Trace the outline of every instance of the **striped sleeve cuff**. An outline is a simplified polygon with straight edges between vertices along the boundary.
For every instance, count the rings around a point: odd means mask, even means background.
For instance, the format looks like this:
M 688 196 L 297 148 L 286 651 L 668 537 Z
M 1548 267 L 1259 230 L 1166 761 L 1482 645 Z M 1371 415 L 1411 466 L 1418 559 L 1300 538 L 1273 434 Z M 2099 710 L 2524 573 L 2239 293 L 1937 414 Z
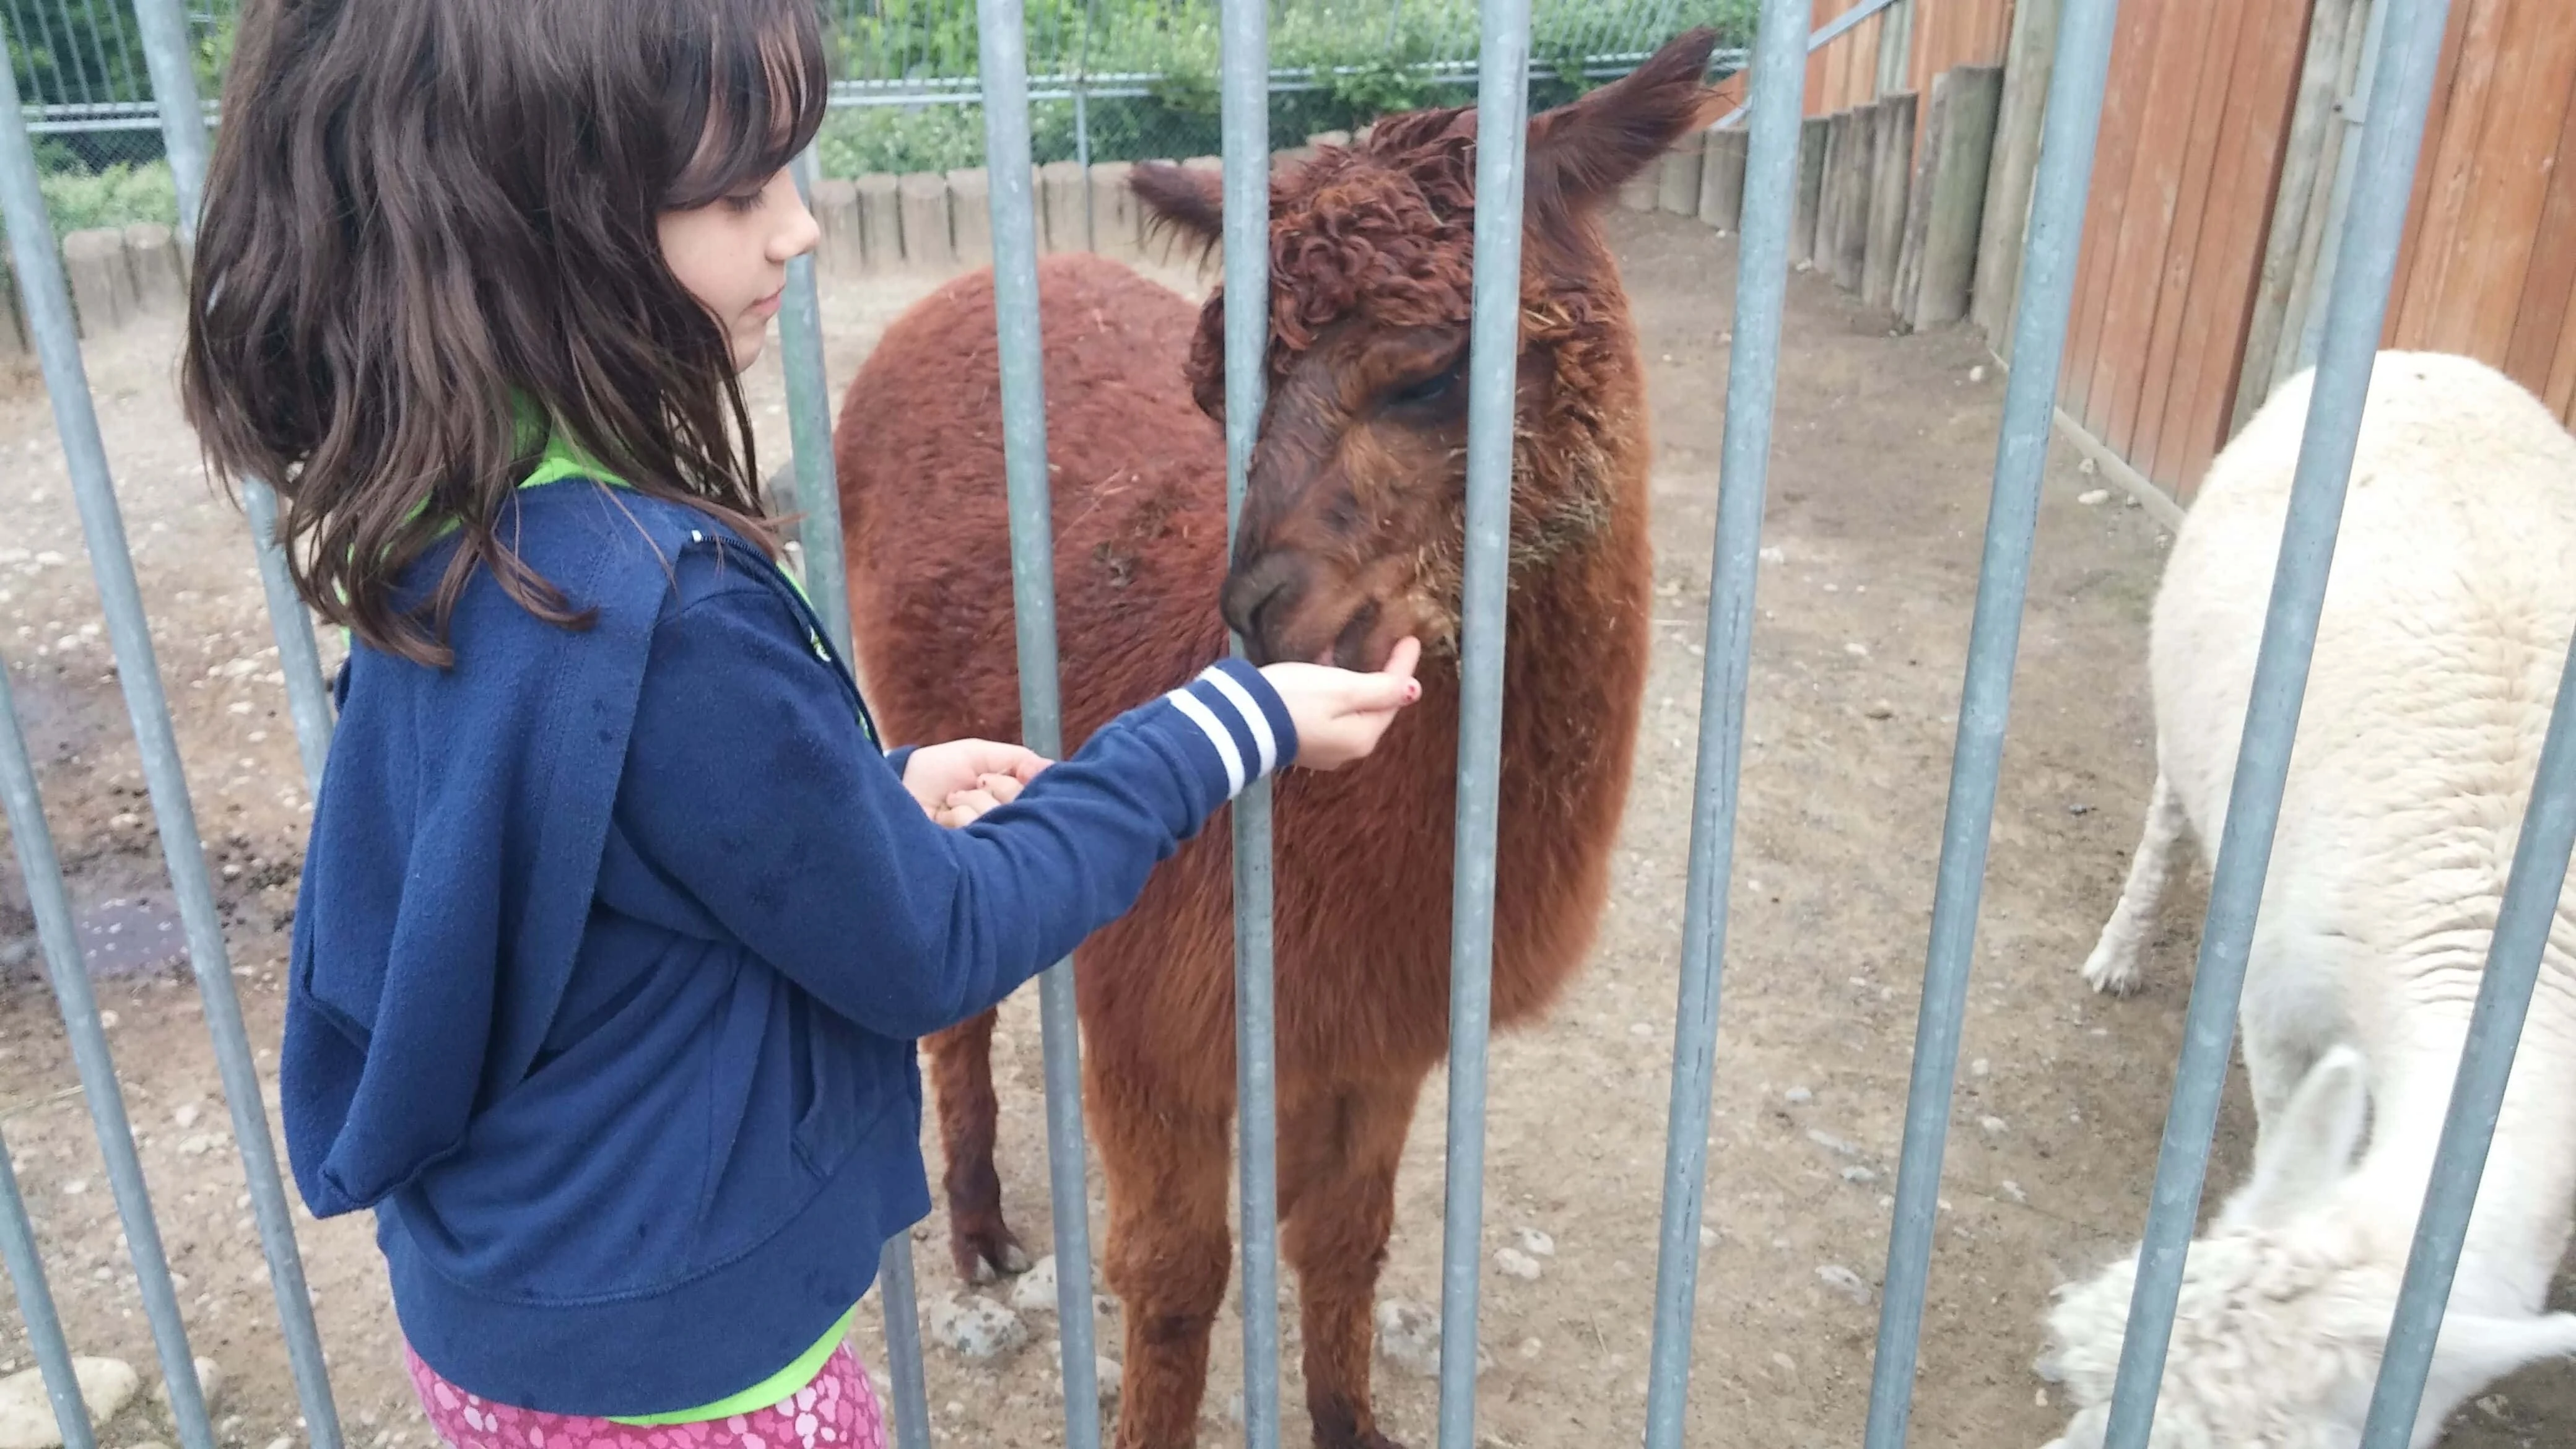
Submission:
M 1231 801 L 1247 786 L 1294 761 L 1298 740 L 1284 701 L 1265 677 L 1246 661 L 1229 657 L 1210 667 L 1185 687 L 1166 696 L 1207 750 L 1192 753 L 1212 757 L 1224 781 L 1224 798 Z

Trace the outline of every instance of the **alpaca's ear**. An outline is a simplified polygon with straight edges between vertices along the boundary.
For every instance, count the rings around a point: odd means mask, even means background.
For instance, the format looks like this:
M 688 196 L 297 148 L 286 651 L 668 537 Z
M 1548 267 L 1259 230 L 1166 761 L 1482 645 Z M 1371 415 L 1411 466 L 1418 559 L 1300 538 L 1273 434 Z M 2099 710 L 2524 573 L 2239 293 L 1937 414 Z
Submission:
M 1130 172 L 1129 185 L 1147 212 L 1149 227 L 1171 231 L 1186 242 L 1203 248 L 1216 246 L 1222 238 L 1222 174 L 1214 170 L 1189 168 L 1166 161 L 1137 164 Z
M 2260 1124 L 2260 1148 L 2249 1183 L 2228 1205 L 2218 1220 L 2222 1226 L 2275 1226 L 2313 1204 L 2349 1173 L 2366 1125 L 2368 1097 L 2366 1062 L 2356 1049 L 2340 1044 L 2324 1054 L 2301 1081 L 2275 1122 Z
M 1532 219 L 1555 216 L 1599 205 L 1647 166 L 1653 164 L 1687 132 L 1717 120 L 1719 99 L 1701 82 L 1716 41 L 1716 31 L 1702 27 L 1675 38 L 1628 76 L 1532 119 L 1528 135 L 1527 210 Z

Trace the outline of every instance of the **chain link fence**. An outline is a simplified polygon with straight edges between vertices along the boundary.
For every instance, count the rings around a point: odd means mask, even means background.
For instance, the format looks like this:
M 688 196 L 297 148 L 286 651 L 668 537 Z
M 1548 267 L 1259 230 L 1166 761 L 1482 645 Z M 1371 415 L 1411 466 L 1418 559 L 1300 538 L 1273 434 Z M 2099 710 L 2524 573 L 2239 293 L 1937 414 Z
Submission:
M 1034 160 L 1126 160 L 1214 155 L 1219 150 L 1216 0 L 1031 0 L 1028 32 Z M 0 9 L 56 232 L 175 220 L 175 203 L 131 0 L 0 0 Z M 984 144 L 974 0 L 822 0 L 842 64 L 832 115 L 817 146 L 821 171 L 827 176 L 940 171 L 983 164 Z M 1354 129 L 1381 114 L 1473 96 L 1478 19 L 1474 0 L 1271 0 L 1271 133 L 1287 144 L 1314 133 Z M 1736 68 L 1756 0 L 1541 0 L 1534 8 L 1532 107 L 1542 108 L 1623 73 L 1676 31 L 1713 24 L 1723 37 L 1718 69 Z M 205 0 L 187 7 L 202 92 L 219 95 L 239 0 Z

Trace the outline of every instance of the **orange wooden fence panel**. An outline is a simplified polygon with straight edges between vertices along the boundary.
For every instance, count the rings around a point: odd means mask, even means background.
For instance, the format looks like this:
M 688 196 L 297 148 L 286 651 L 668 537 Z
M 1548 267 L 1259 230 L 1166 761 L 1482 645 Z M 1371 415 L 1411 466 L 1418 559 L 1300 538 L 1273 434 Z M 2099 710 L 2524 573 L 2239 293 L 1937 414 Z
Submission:
M 2161 0 L 2122 7 L 2061 384 L 2061 402 L 2087 429 L 2162 485 L 2185 493 L 2219 444 L 2234 393 L 2289 119 L 2309 27 L 2309 0 Z
M 2455 0 L 2385 338 L 2390 346 L 2466 354 L 2502 367 L 2576 425 L 2576 7 L 2565 0 Z

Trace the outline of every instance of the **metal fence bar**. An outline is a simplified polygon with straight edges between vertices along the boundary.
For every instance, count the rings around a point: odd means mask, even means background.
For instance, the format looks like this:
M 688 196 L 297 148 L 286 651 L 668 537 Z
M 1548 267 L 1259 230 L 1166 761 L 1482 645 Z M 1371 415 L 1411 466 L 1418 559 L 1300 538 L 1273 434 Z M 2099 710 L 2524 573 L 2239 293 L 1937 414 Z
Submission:
M 243 479 L 240 488 L 280 662 L 308 792 L 318 795 L 334 721 L 310 617 L 295 590 L 279 530 L 279 508 L 274 490 L 258 479 Z M 208 153 L 204 106 L 197 90 L 187 23 L 178 0 L 135 0 L 136 14 L 177 199 L 177 231 L 183 255 L 191 254 L 201 208 Z
M 2050 82 L 1998 449 L 1956 736 L 1899 1164 L 1865 1439 L 1866 1449 L 1902 1449 L 1908 1429 L 1950 1110 L 2035 529 L 2111 50 L 2117 0 L 2066 0 Z
M 994 278 L 1019 677 L 1025 746 L 1052 759 L 1062 751 L 1051 502 L 1047 465 L 1037 264 L 1037 212 L 1033 190 L 1022 0 L 977 0 L 994 254 Z M 1074 975 L 1070 960 L 1051 967 L 1039 980 L 1052 1213 L 1058 1270 L 1059 1338 L 1068 1449 L 1097 1449 L 1101 1431 Z
M 1461 696 L 1454 863 L 1450 1043 L 1442 1292 L 1439 1449 L 1473 1449 L 1485 1123 L 1510 523 L 1520 312 L 1520 267 L 1525 179 L 1530 0 L 1482 0 L 1464 564 L 1461 617 Z
M 2337 122 L 2345 128 L 2338 151 L 2336 173 L 2329 195 L 2328 215 L 2310 284 L 2312 297 L 2332 295 L 2334 276 L 2361 151 L 2360 139 L 2372 107 L 2372 97 L 2384 48 L 2388 10 L 2385 0 L 2360 0 L 2370 7 L 2363 37 L 2361 59 L 2353 92 Z M 2301 329 L 2291 373 L 2313 367 L 2321 346 L 2327 309 L 2310 301 Z
M 214 1449 L 215 1439 L 109 1046 L 76 935 L 73 911 L 43 808 L 36 774 L 19 721 L 5 664 L 0 664 L 0 804 L 15 843 L 30 905 L 88 1110 L 91 1116 L 169 1394 L 169 1404 L 183 1449 Z
M 850 660 L 852 645 L 836 466 L 832 451 L 832 422 L 815 259 L 810 252 L 790 260 L 780 324 L 781 364 L 784 375 L 804 579 L 811 601 L 837 651 Z M 790 164 L 800 195 L 810 203 L 817 172 L 816 157 L 810 147 Z
M 1679 1449 L 1687 1403 L 1712 1089 L 1748 689 L 1750 648 L 1787 281 L 1789 233 L 1796 181 L 1803 46 L 1810 0 L 1766 0 L 1757 39 L 1750 100 L 1755 115 L 1749 140 L 1721 459 L 1721 489 L 1708 612 L 1697 768 L 1683 926 L 1645 1438 L 1647 1449 Z
M 193 66 L 188 25 L 179 0 L 134 0 L 134 12 L 177 197 L 178 230 L 183 251 L 191 246 L 207 167 L 207 142 Z
M 2105 1449 L 2146 1449 L 2232 1048 L 2237 1012 L 2346 490 L 2411 199 L 2413 180 L 2450 0 L 2388 0 L 2387 30 L 2334 284 L 2222 835 L 2217 852 L 2195 974 L 2105 1436 Z M 2445 1128 L 2445 1147 L 2459 1148 L 2449 1128 Z M 2410 1265 L 2409 1285 L 2423 1286 Z
M 1278 1222 L 1272 800 L 1269 780 L 1249 786 L 1232 808 L 1238 1116 L 1244 1358 L 1244 1436 L 1248 1449 L 1275 1449 L 1280 1441 L 1280 1326 L 1277 1308 Z M 1270 280 L 1268 21 L 1266 0 L 1223 0 L 1221 37 L 1226 471 L 1229 549 L 1239 526 L 1248 473 L 1266 405 Z
M 5 1143 L 0 1143 L 0 1260 L 5 1260 L 35 1358 L 66 1449 L 96 1449 L 95 1434 L 78 1383 L 70 1351 L 49 1286 L 29 1215 Z
M 160 837 L 220 1071 L 312 1449 L 340 1449 L 341 1437 L 260 1086 L 243 1023 L 207 864 L 87 381 L 61 261 L 55 248 L 12 68 L 0 64 L 0 213 L 4 211 L 28 330 L 36 346 L 68 466 Z
M 879 1284 L 887 1344 L 886 1371 L 891 1384 L 891 1407 L 897 1449 L 929 1449 L 931 1441 L 912 1242 L 909 1231 L 900 1231 L 887 1240 L 880 1252 Z
M 802 574 L 807 593 L 835 649 L 855 670 L 836 461 L 833 455 L 829 387 L 822 337 L 818 279 L 812 253 L 791 259 L 780 327 L 781 365 L 786 387 Z M 898 1232 L 881 1245 L 877 1290 L 883 1319 L 896 1441 L 901 1449 L 927 1449 L 930 1443 L 920 1319 L 910 1233 Z M 801 197 L 810 204 L 819 169 L 811 146 L 790 164 Z
M 2549 934 L 2576 840 L 2576 647 L 2570 648 L 2497 920 L 2462 1056 L 2361 1441 L 2361 1449 L 2404 1449 L 2411 1442 L 2438 1336 Z
M 1813 54 L 1863 22 L 1894 4 L 1897 0 L 1861 0 L 1853 8 L 1839 15 L 1814 31 L 1807 39 L 1805 53 Z M 1749 96 L 1747 104 L 1735 107 L 1715 122 L 1711 129 L 1728 128 L 1746 114 L 1750 103 Z

